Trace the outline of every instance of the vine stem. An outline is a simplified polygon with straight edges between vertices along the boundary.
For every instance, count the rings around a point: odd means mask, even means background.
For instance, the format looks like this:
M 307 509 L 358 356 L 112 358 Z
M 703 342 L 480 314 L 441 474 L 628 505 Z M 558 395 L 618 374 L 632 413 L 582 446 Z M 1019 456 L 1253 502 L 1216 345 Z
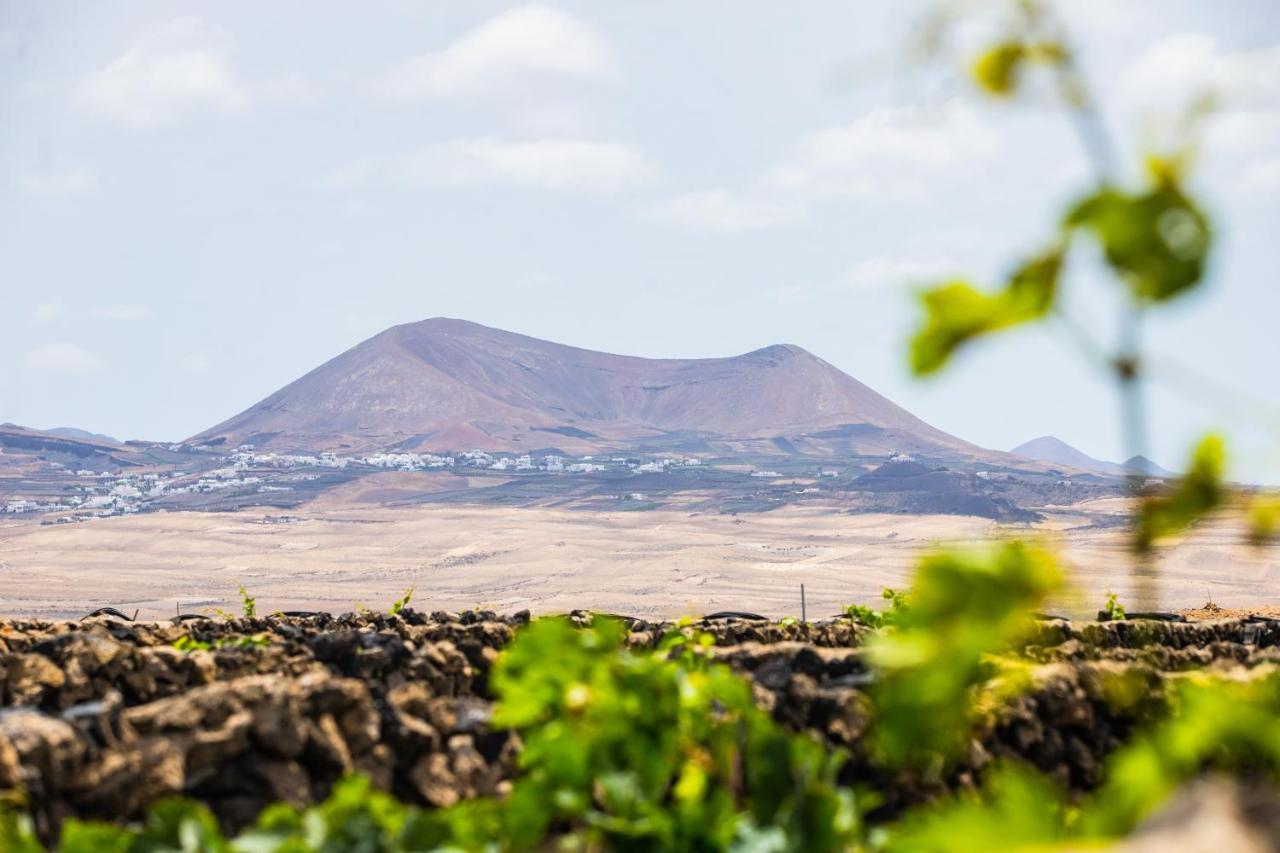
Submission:
M 1141 346 L 1143 306 L 1134 298 L 1124 298 L 1120 301 L 1116 352 L 1110 363 L 1120 396 L 1122 441 L 1129 464 L 1127 475 L 1130 494 L 1137 498 L 1143 489 L 1147 475 L 1140 460 L 1147 456 L 1148 426 Z M 1101 190 L 1114 185 L 1120 172 L 1118 156 L 1101 111 L 1072 52 L 1066 49 L 1062 58 L 1056 65 L 1059 91 L 1068 108 L 1072 126 L 1092 167 L 1097 187 Z M 1157 565 L 1153 554 L 1149 552 L 1136 555 L 1132 573 L 1137 601 L 1142 608 L 1149 609 L 1158 605 Z M 1067 45 L 1062 26 L 1058 21 L 1057 43 Z

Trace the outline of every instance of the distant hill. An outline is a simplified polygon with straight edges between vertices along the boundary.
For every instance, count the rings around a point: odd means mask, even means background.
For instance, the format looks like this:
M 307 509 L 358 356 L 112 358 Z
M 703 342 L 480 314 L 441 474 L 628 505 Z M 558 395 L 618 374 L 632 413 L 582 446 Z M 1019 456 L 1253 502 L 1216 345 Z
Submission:
M 1179 476 L 1174 472 L 1167 470 L 1145 457 L 1135 457 L 1121 464 L 1096 459 L 1053 436 L 1042 436 L 1013 448 L 1009 453 L 1048 464 L 1077 468 L 1096 473 L 1118 476 L 1137 470 L 1148 476 L 1165 478 Z
M 35 430 L 4 422 L 0 427 L 0 469 L 26 464 L 56 462 L 72 469 L 85 468 L 100 470 L 135 464 L 131 459 L 135 452 L 112 440 L 86 439 L 71 437 L 51 431 Z
M 821 359 L 794 345 L 775 345 L 734 357 L 701 359 L 651 359 L 609 354 L 562 345 L 455 319 L 437 318 L 390 328 L 333 359 L 232 418 L 191 438 L 192 443 L 301 449 L 510 450 L 556 448 L 572 454 L 626 448 L 706 450 L 726 444 L 765 453 L 804 453 L 926 451 L 973 456 L 991 454 L 929 425 Z
M 119 440 L 107 435 L 96 433 L 73 427 L 57 427 L 42 431 L 48 434 L 66 438 L 112 444 L 122 444 Z
M 1099 460 L 1086 454 L 1054 436 L 1040 436 L 1014 448 L 1009 452 L 1015 455 L 1053 465 L 1066 466 L 1109 475 L 1122 475 L 1124 471 L 1123 467 L 1115 463 Z
M 1121 467 L 1126 471 L 1140 471 L 1150 477 L 1169 478 L 1176 478 L 1180 475 L 1161 466 L 1144 456 L 1135 456 L 1126 461 Z

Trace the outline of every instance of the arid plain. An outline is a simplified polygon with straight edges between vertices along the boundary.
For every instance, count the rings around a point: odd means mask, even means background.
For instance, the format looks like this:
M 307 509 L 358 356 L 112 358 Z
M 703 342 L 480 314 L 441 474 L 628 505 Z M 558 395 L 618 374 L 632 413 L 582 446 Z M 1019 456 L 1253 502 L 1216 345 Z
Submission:
M 1101 501 L 1051 512 L 1039 525 L 1002 524 L 972 517 L 850 514 L 831 508 L 785 508 L 771 513 L 707 514 L 673 511 L 605 513 L 534 508 L 340 506 L 328 502 L 288 513 L 249 510 L 232 513 L 152 513 L 67 525 L 42 525 L 28 521 L 0 521 L 0 609 L 10 616 L 75 617 L 107 604 L 149 618 L 238 607 L 237 587 L 246 586 L 264 611 L 383 609 L 412 586 L 415 606 L 425 610 L 483 608 L 541 613 L 583 608 L 649 617 L 741 609 L 771 616 L 800 615 L 800 584 L 805 584 L 809 617 L 832 615 L 851 602 L 873 603 L 884 586 L 905 586 L 920 552 L 935 543 L 976 541 L 994 536 L 1039 535 L 1059 548 L 1070 571 L 1071 590 L 1054 603 L 1059 611 L 1080 615 L 1098 608 L 1109 590 L 1130 601 L 1135 589 L 1121 528 L 1093 523 L 1123 511 L 1122 501 Z M 1196 608 L 1211 599 L 1224 607 L 1280 605 L 1280 554 L 1250 548 L 1230 521 L 1207 525 L 1162 551 L 1159 562 L 1161 607 Z

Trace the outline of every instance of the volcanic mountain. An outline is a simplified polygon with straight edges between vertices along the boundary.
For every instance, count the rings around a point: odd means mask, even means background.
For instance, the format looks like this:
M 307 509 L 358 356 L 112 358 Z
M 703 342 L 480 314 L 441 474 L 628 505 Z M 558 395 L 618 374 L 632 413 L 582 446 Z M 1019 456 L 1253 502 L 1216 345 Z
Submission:
M 1099 460 L 1088 455 L 1053 436 L 1042 436 L 1013 448 L 1009 453 L 1051 465 L 1061 465 L 1113 476 L 1121 476 L 1134 472 L 1154 477 L 1171 478 L 1179 476 L 1144 456 L 1135 456 L 1122 463 Z
M 1100 460 L 1090 456 L 1054 436 L 1041 436 L 1019 445 L 1011 450 L 1012 454 L 1048 464 L 1066 466 L 1094 472 L 1118 476 L 1124 474 L 1124 468 L 1116 463 Z
M 241 413 L 191 439 L 192 443 L 234 446 L 245 443 L 282 450 L 536 450 L 554 448 L 570 453 L 631 450 L 707 450 L 719 448 L 775 453 L 830 453 L 941 452 L 949 455 L 980 456 L 988 453 L 926 424 L 840 370 L 795 345 L 775 345 L 734 357 L 701 359 L 653 359 L 607 354 L 549 342 L 456 319 L 438 318 L 392 327 L 334 358 Z

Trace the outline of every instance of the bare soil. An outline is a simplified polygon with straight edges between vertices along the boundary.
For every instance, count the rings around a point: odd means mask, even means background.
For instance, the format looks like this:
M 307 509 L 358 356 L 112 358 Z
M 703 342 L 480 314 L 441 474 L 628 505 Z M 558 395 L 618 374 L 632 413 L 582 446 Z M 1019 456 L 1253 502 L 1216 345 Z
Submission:
M 801 615 L 801 583 L 809 619 L 833 615 L 851 603 L 879 604 L 881 588 L 906 586 L 921 551 L 939 543 L 963 543 L 1003 536 L 1035 536 L 1061 548 L 1073 588 L 1053 604 L 1055 612 L 1092 617 L 1111 591 L 1133 610 L 1138 592 L 1122 530 L 1113 523 L 1125 509 L 1124 501 L 1102 501 L 1052 510 L 1038 524 L 1003 524 L 975 517 L 851 514 L 834 507 L 792 507 L 765 513 L 701 514 L 690 511 L 602 512 L 558 509 L 445 506 L 399 508 L 321 505 L 297 511 L 249 510 L 221 513 L 153 513 L 66 525 L 0 520 L 0 614 L 72 619 L 106 604 L 146 619 L 237 607 L 236 589 L 242 584 L 258 597 L 262 609 L 347 611 L 359 604 L 383 609 L 411 586 L 435 608 L 560 612 L 583 606 L 655 619 L 739 609 L 774 617 Z M 1140 609 L 1194 609 L 1210 599 L 1234 613 L 1280 606 L 1280 549 L 1251 549 L 1238 529 L 1226 523 L 1207 526 L 1162 551 L 1158 572 L 1160 599 Z

